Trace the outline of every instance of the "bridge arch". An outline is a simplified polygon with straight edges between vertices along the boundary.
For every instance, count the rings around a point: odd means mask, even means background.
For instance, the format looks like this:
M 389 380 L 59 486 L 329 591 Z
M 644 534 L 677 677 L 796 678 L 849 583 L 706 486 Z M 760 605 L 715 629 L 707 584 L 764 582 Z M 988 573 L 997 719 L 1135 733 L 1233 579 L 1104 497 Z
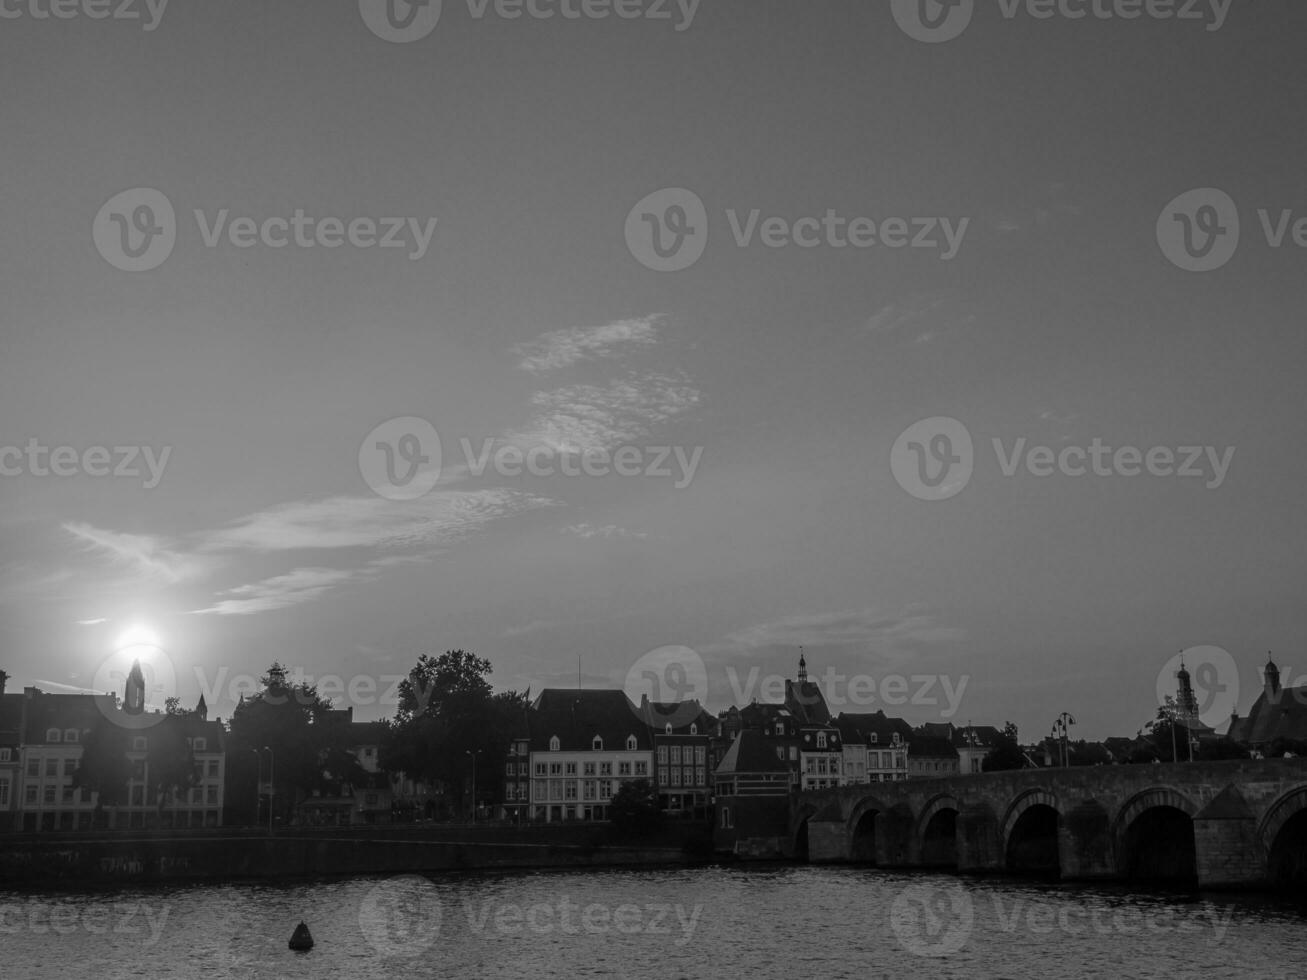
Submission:
M 921 863 L 927 866 L 957 866 L 957 824 L 960 808 L 957 799 L 950 794 L 944 793 L 931 798 L 924 806 L 917 820 L 916 831 L 916 840 Z
M 1170 787 L 1156 785 L 1137 793 L 1122 804 L 1113 823 L 1112 840 L 1115 848 L 1117 869 L 1125 878 L 1177 880 L 1192 883 L 1197 881 L 1197 863 L 1193 819 L 1199 809 L 1190 798 Z
M 804 860 L 808 859 L 808 826 L 810 821 L 838 821 L 840 816 L 838 803 L 824 802 L 816 802 L 804 804 L 798 811 L 791 822 L 789 830 L 790 854 L 797 859 Z
M 850 856 L 853 861 L 867 863 L 877 863 L 877 847 L 878 825 L 881 821 L 880 816 L 888 809 L 875 797 L 865 797 L 854 806 L 846 823 L 847 832 L 850 843 Z
M 1000 826 L 1000 844 L 1002 848 L 1004 867 L 1009 871 L 1058 876 L 1061 871 L 1059 836 L 1063 816 L 1056 794 L 1044 788 L 1036 787 L 1020 794 L 1009 805 Z
M 1283 794 L 1272 803 L 1258 826 L 1257 839 L 1267 859 L 1267 870 L 1273 885 L 1300 888 L 1307 881 L 1307 786 L 1299 786 Z

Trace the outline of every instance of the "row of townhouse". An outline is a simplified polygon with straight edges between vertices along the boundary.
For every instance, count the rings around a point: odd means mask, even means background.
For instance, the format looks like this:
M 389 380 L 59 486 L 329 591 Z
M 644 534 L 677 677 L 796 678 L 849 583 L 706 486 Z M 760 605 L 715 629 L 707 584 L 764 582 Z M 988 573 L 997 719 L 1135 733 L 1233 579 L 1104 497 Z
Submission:
M 194 713 L 183 715 L 150 714 L 143 711 L 144 684 L 138 669 L 127 680 L 121 708 L 112 695 L 50 694 L 29 686 L 20 694 L 5 692 L 7 675 L 0 671 L 0 831 L 20 832 L 88 830 L 96 826 L 97 813 L 102 814 L 103 826 L 114 829 L 217 827 L 221 822 L 225 785 L 225 760 L 222 723 L 209 721 L 202 697 Z M 114 726 L 122 735 L 129 772 L 124 798 L 113 806 L 99 807 L 99 793 L 74 784 L 90 733 Z M 196 766 L 193 786 L 160 800 L 151 771 L 151 760 L 166 751 L 176 751 L 184 743 Z
M 515 821 L 606 820 L 612 799 L 624 783 L 646 779 L 653 785 L 666 811 L 706 818 L 710 804 L 711 740 L 713 720 L 695 701 L 672 704 L 643 700 L 637 707 L 621 690 L 544 689 L 525 713 L 521 732 L 511 740 L 504 767 L 502 817 Z

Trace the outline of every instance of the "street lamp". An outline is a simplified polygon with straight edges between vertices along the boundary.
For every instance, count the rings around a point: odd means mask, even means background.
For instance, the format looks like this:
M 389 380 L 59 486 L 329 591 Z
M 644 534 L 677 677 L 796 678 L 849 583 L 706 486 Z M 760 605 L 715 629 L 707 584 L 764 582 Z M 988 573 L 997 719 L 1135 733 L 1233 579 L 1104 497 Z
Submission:
M 256 825 L 260 823 L 259 812 L 262 795 L 260 791 L 261 785 L 261 753 L 258 749 L 250 748 L 249 751 L 256 756 Z
M 1066 768 L 1069 764 L 1067 743 L 1069 726 L 1076 724 L 1075 718 L 1065 711 L 1059 715 L 1054 724 L 1054 735 L 1060 739 L 1062 766 Z
M 476 766 L 477 756 L 482 753 L 480 749 L 474 751 L 465 749 L 465 753 L 471 757 L 472 765 L 472 822 L 475 823 L 477 819 L 476 784 Z

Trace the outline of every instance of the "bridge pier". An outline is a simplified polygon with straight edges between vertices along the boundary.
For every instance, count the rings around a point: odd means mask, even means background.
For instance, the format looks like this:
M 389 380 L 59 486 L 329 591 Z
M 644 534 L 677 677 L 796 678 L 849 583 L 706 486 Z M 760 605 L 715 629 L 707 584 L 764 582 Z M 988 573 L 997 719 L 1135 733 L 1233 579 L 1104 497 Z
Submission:
M 1197 871 L 1200 888 L 1232 889 L 1261 887 L 1269 882 L 1268 857 L 1258 835 L 1256 818 L 1244 797 L 1235 786 L 1229 786 L 1193 818 Z
M 957 823 L 957 867 L 959 872 L 995 872 L 1004 870 L 1005 862 L 1003 845 L 996 815 L 988 805 L 969 803 L 961 806 Z
M 1060 819 L 1058 833 L 1059 876 L 1064 880 L 1089 880 L 1115 878 L 1119 876 L 1109 816 L 1105 808 L 1094 799 L 1081 801 Z
M 810 820 L 808 824 L 808 859 L 810 863 L 844 863 L 852 860 L 852 844 L 845 824 L 841 821 L 822 821 Z

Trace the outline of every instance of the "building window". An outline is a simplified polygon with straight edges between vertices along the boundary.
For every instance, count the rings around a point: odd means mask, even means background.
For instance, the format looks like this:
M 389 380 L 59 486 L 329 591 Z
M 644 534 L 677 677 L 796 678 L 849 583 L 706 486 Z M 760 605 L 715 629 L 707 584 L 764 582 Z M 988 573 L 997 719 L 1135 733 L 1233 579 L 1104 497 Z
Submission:
M 583 765 L 583 775 L 588 776 L 594 776 L 596 773 L 596 763 L 592 762 L 585 762 Z
M 610 800 L 613 794 L 612 785 L 612 781 L 604 779 L 599 781 L 599 791 L 600 799 L 606 801 Z
M 44 787 L 43 802 L 48 805 L 53 805 L 55 802 L 56 787 L 48 785 Z
M 26 769 L 26 774 L 28 778 L 39 778 L 39 758 L 29 758 Z
M 7 748 L 0 748 L 0 762 L 11 762 L 11 749 Z
M 58 759 L 46 759 L 45 773 L 46 777 L 55 777 L 58 773 Z
M 776 753 L 779 760 L 784 761 L 785 759 L 785 751 L 783 746 L 776 746 Z
M 658 769 L 658 781 L 660 785 L 669 785 L 669 776 L 667 767 L 661 765 Z
M 584 799 L 587 801 L 595 801 L 597 786 L 595 780 L 584 780 L 583 787 Z
M 816 737 L 817 739 L 817 747 L 823 749 L 827 747 L 827 734 L 824 732 L 818 732 Z
M 901 737 L 899 732 L 893 732 L 891 738 L 891 745 L 898 746 L 901 742 Z
M 645 761 L 635 761 L 635 775 L 640 776 L 648 776 L 648 763 Z
M 873 745 L 878 744 L 878 733 L 872 732 L 869 736 L 869 743 Z
M 670 773 L 671 777 L 670 785 L 674 787 L 679 787 L 681 784 L 681 770 L 678 768 L 672 768 Z
M 705 746 L 701 745 L 695 746 L 695 763 L 700 766 L 704 765 L 706 757 L 706 751 Z
M 37 787 L 34 785 L 27 785 L 25 792 L 25 802 L 29 805 L 35 805 L 37 801 Z
M 47 730 L 45 742 L 52 743 L 57 743 L 61 741 L 61 733 L 59 729 L 51 729 Z
M 665 724 L 665 734 L 670 735 L 673 733 L 673 727 L 670 722 Z
M 575 776 L 577 772 L 577 762 L 569 762 L 565 764 L 565 774 L 571 776 Z
M 775 726 L 775 735 L 784 735 L 784 726 L 783 722 L 778 720 Z
M 568 801 L 576 801 L 577 797 L 577 786 L 575 781 L 567 781 L 565 784 L 565 799 Z
M 619 770 L 618 772 L 619 776 L 631 776 L 631 762 L 619 762 Z
M 70 776 L 74 774 L 77 768 L 77 761 L 74 759 L 65 759 L 63 767 L 63 776 Z
M 63 739 L 65 743 L 77 743 L 79 740 L 79 732 L 75 729 L 65 730 Z
M 558 736 L 554 735 L 549 739 L 549 751 L 556 752 L 560 750 L 561 743 Z
M 562 774 L 562 763 L 549 763 L 549 774 L 552 776 L 558 776 Z
M 592 739 L 592 751 L 603 751 L 603 739 L 597 735 Z
M 545 763 L 541 762 L 536 762 L 534 765 L 534 774 L 537 776 L 543 776 L 547 774 L 547 767 Z
M 613 772 L 613 762 L 600 762 L 600 776 L 611 776 Z
M 681 764 L 681 747 L 678 745 L 673 745 L 670 749 L 670 761 L 672 765 L 677 765 Z
M 633 735 L 628 735 L 626 742 L 627 751 L 636 751 L 638 746 L 637 738 Z
M 696 723 L 692 723 L 690 727 L 690 735 L 698 735 L 698 728 Z
M 74 801 L 74 790 L 70 787 L 65 787 L 62 791 L 62 803 L 66 805 L 71 805 Z
M 659 745 L 656 752 L 657 758 L 657 763 L 661 766 L 666 765 L 668 761 L 668 747 L 665 745 Z
M 7 779 L 0 779 L 0 809 L 7 808 L 9 804 L 10 792 L 10 781 Z

